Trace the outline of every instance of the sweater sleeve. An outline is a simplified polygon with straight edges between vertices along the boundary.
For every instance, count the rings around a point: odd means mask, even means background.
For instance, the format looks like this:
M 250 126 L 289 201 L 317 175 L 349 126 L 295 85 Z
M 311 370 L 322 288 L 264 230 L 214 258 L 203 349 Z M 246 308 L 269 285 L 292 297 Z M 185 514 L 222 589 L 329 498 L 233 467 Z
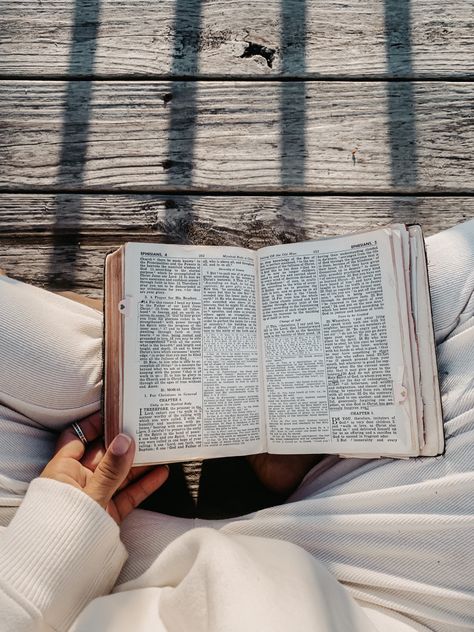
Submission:
M 5 632 L 30 632 L 47 629 L 67 630 L 77 616 L 91 600 L 112 590 L 127 555 L 119 536 L 119 527 L 107 513 L 93 500 L 80 490 L 61 482 L 45 478 L 38 478 L 33 480 L 21 505 L 8 527 L 0 533 L 0 608 Z

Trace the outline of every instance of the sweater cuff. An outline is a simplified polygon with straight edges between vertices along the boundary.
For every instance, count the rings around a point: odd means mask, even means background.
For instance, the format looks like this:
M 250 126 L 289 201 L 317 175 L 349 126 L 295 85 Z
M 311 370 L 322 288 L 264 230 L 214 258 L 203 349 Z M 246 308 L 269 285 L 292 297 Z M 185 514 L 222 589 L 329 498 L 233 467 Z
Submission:
M 8 585 L 10 594 L 14 591 L 42 612 L 45 621 L 56 630 L 68 629 L 80 612 L 92 599 L 110 592 L 127 557 L 126 549 L 121 542 L 119 527 L 100 505 L 79 489 L 67 484 L 46 478 L 38 478 L 33 480 L 21 505 L 10 524 L 0 536 L 0 582 Z

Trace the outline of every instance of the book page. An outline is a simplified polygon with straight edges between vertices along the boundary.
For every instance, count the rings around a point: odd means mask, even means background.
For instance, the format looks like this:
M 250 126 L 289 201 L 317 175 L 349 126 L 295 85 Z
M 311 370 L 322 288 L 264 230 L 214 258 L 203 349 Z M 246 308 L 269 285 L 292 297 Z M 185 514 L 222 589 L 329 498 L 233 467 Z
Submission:
M 326 240 L 266 248 L 259 250 L 262 326 L 263 337 L 268 451 L 277 453 L 322 452 L 333 453 L 416 454 L 418 447 L 411 431 L 410 410 L 414 408 L 413 392 L 407 393 L 406 378 L 412 370 L 410 359 L 403 353 L 410 341 L 402 342 L 402 313 L 397 294 L 397 277 L 392 257 L 390 230 L 383 229 L 367 233 Z
M 137 448 L 136 463 L 143 463 L 256 453 L 262 450 L 262 425 L 264 421 L 261 409 L 256 300 L 256 258 L 253 252 L 238 248 L 197 247 L 130 243 L 125 248 L 125 320 L 123 430 L 135 437 Z

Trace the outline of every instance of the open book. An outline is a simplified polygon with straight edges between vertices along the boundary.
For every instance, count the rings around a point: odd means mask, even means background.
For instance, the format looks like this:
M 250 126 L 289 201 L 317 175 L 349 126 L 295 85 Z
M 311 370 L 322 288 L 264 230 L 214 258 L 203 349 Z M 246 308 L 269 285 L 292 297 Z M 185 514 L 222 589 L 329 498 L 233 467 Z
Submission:
M 122 430 L 135 438 L 137 447 L 135 464 L 140 464 L 261 453 L 330 453 L 363 457 L 437 455 L 445 449 L 425 252 L 421 227 L 396 224 L 368 232 L 327 239 L 267 247 L 255 251 L 236 247 L 184 246 L 129 242 L 105 258 L 105 412 L 107 445 Z

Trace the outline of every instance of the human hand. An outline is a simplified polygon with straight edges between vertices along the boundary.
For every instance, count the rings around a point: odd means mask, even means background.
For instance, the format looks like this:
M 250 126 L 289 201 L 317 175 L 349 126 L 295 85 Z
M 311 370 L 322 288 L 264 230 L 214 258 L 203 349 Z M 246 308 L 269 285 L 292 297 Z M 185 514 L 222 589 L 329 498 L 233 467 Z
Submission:
M 102 427 L 99 415 L 95 414 L 79 422 L 88 443 L 86 447 L 70 426 L 62 432 L 57 442 L 55 454 L 40 476 L 60 481 L 80 489 L 101 505 L 118 524 L 137 506 L 166 481 L 169 471 L 167 466 L 163 465 L 151 468 L 147 466 L 131 468 L 136 446 L 131 438 L 123 434 L 116 436 L 106 452 L 101 439 Z
M 263 453 L 249 456 L 247 458 L 259 479 L 266 488 L 275 493 L 283 495 L 287 495 L 294 491 L 304 477 L 309 471 L 320 459 L 322 455 L 301 454 L 303 455 L 284 455 Z

